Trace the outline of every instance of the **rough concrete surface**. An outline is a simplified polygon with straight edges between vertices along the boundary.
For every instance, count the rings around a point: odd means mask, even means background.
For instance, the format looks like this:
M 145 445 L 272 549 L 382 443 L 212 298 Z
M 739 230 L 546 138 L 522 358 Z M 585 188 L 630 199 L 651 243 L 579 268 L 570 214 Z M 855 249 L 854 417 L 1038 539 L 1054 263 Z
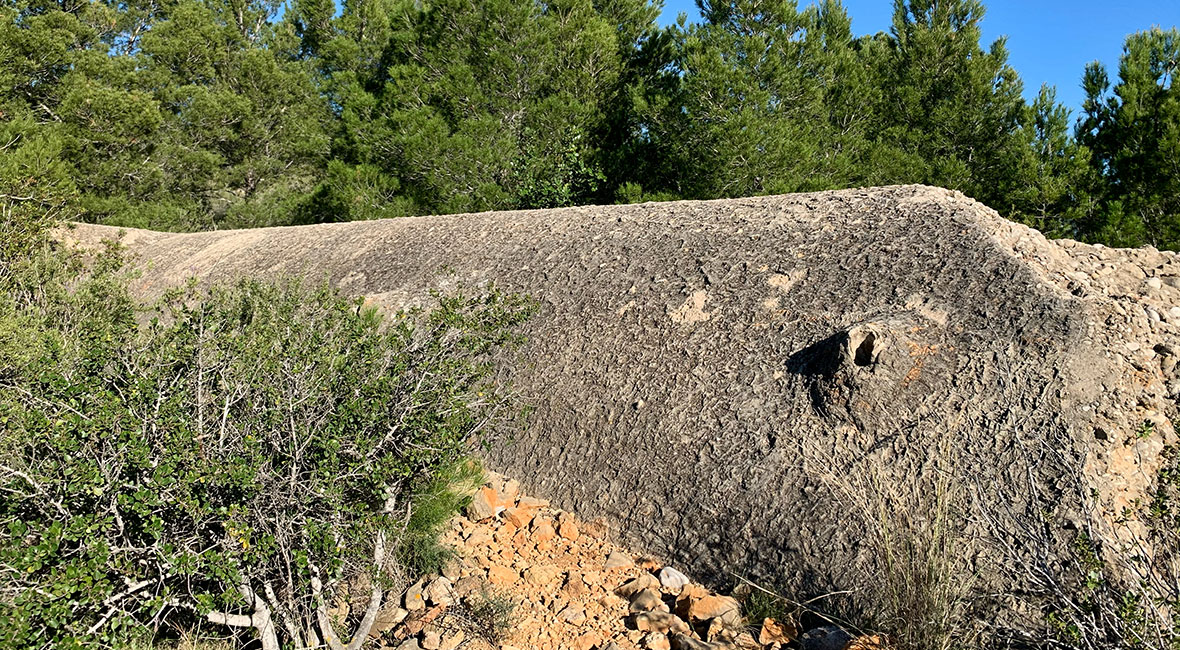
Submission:
M 920 521 L 949 475 L 963 558 L 997 600 L 1000 621 L 1038 615 L 1018 605 L 1035 600 L 1031 572 L 1064 572 L 1070 539 L 1087 530 L 1112 558 L 1151 537 L 1134 511 L 1151 488 L 1165 446 L 1174 443 L 1175 356 L 1180 352 L 1180 259 L 1155 249 L 1117 250 L 1046 238 L 957 193 L 918 185 L 758 198 L 478 214 L 191 234 L 127 232 L 123 240 L 146 268 L 136 290 L 149 297 L 194 275 L 204 281 L 305 272 L 390 309 L 421 302 L 431 288 L 490 282 L 537 297 L 542 309 L 526 328 L 530 340 L 503 372 L 536 410 L 527 429 L 487 451 L 490 466 L 520 479 L 528 490 L 588 519 L 604 516 L 628 543 L 652 550 L 699 576 L 725 582 L 733 573 L 776 584 L 800 596 L 853 589 L 838 606 L 855 610 L 881 564 L 873 530 L 893 517 Z M 114 229 L 82 225 L 70 236 L 84 242 L 114 235 Z M 1136 571 L 1157 571 L 1152 555 Z

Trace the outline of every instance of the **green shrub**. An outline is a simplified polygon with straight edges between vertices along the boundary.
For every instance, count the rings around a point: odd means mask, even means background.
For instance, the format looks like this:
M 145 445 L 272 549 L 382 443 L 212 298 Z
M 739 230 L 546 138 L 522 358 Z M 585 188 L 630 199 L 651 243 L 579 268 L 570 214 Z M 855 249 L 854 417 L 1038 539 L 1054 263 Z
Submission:
M 229 287 L 178 292 L 150 309 L 136 307 L 116 273 L 103 268 L 95 276 L 35 295 L 11 291 L 0 306 L 0 330 L 23 331 L 30 343 L 0 348 L 0 575 L 0 646 L 38 648 L 111 647 L 204 622 L 244 627 L 274 649 L 281 637 L 297 645 L 343 645 L 324 612 L 336 594 L 363 584 L 371 602 L 348 622 L 363 640 L 366 616 L 409 569 L 438 558 L 433 542 L 439 525 L 460 503 L 450 486 L 473 472 L 464 454 L 481 431 L 514 416 L 505 393 L 489 382 L 489 354 L 516 341 L 513 327 L 529 315 L 530 303 L 492 290 L 478 297 L 439 295 L 434 311 L 405 313 L 386 319 L 357 301 L 294 281 L 272 284 L 246 280 Z

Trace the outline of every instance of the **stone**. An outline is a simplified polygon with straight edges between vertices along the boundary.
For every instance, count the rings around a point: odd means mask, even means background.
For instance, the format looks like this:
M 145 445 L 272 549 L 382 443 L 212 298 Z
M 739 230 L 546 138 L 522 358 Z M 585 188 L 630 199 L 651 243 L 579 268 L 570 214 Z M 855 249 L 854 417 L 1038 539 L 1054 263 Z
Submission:
M 529 545 L 529 538 L 527 533 L 523 528 L 514 534 L 511 541 L 512 547 L 518 552 L 526 552 L 526 550 Z
M 491 533 L 485 530 L 479 530 L 472 533 L 465 541 L 465 546 L 468 548 L 478 548 L 491 545 L 494 541 Z
M 672 650 L 714 650 L 715 646 L 685 634 L 675 633 L 670 635 L 671 647 Z
M 532 538 L 539 543 L 543 542 L 547 542 L 553 539 L 556 535 L 553 526 L 546 520 L 534 520 L 532 528 Z
M 439 632 L 433 630 L 429 630 L 422 633 L 420 645 L 423 650 L 439 650 L 442 642 L 441 636 Z
M 798 635 L 798 628 L 789 622 L 779 622 L 772 618 L 765 618 L 759 631 L 758 642 L 764 645 L 768 645 L 776 643 L 781 644 L 785 644 L 794 640 Z
M 549 505 L 549 501 L 544 499 L 535 498 L 527 496 L 521 496 L 517 503 L 517 507 L 538 509 L 548 507 Z
M 689 578 L 681 572 L 671 567 L 664 567 L 660 572 L 658 577 L 662 588 L 672 592 L 679 593 L 685 586 L 691 582 Z
M 710 642 L 722 642 L 731 639 L 732 635 L 727 624 L 720 616 L 716 618 L 708 619 L 707 625 L 703 635 L 704 639 Z
M 620 551 L 613 551 L 606 559 L 602 567 L 606 570 L 630 568 L 634 563 L 631 557 L 627 554 Z
M 641 646 L 647 650 L 670 650 L 671 646 L 668 637 L 661 633 L 656 633 L 652 632 L 644 636 L 641 642 Z
M 686 619 L 689 619 L 689 609 L 695 601 L 710 595 L 710 592 L 702 586 L 694 583 L 691 583 L 683 587 L 675 602 L 674 612 L 679 616 Z
M 604 609 L 620 609 L 626 607 L 628 603 L 627 601 L 615 594 L 608 593 L 602 597 L 597 601 Z
M 460 647 L 466 639 L 466 633 L 461 629 L 457 629 L 443 634 L 440 645 L 439 650 L 455 650 Z
M 493 533 L 493 540 L 496 546 L 504 547 L 509 544 L 516 531 L 515 527 L 509 525 L 505 525 L 496 529 Z
M 587 617 L 584 608 L 579 606 L 570 605 L 563 609 L 558 615 L 558 619 L 574 625 L 580 625 L 585 622 Z
M 581 575 L 576 573 L 571 572 L 567 577 L 562 589 L 563 594 L 572 599 L 579 598 L 589 593 L 589 590 Z
M 424 586 L 423 581 L 419 580 L 408 588 L 405 593 L 403 599 L 403 605 L 408 611 L 413 612 L 425 609 L 426 603 L 423 592 Z
M 574 650 L 591 650 L 601 644 L 602 640 L 601 635 L 595 632 L 587 632 L 579 637 L 574 644 Z M 613 645 L 617 650 L 617 646 L 612 643 L 601 650 L 606 650 Z
M 838 626 L 823 626 L 806 631 L 800 638 L 800 644 L 801 650 L 843 650 L 853 638 L 850 634 Z
M 635 578 L 625 583 L 616 589 L 615 593 L 625 598 L 629 598 L 635 594 L 645 590 L 658 590 L 660 586 L 659 580 L 651 574 L 644 572 Z
M 417 637 L 411 637 L 401 642 L 396 648 L 396 650 L 424 650 L 419 644 Z
M 500 586 L 505 586 L 510 585 L 516 582 L 519 576 L 517 572 L 512 569 L 505 567 L 494 565 L 488 568 L 488 582 L 493 585 Z
M 1150 503 L 1158 462 L 1130 463 L 1116 476 L 1110 445 L 1090 435 L 1100 417 L 1116 432 L 1134 432 L 1139 409 L 1176 414 L 1143 354 L 1121 354 L 1132 339 L 1145 351 L 1160 343 L 1176 344 L 1180 327 L 1148 328 L 1141 302 L 1180 316 L 1171 287 L 1140 296 L 1147 275 L 1175 275 L 1175 253 L 1056 243 L 954 191 L 910 185 L 716 201 L 595 207 L 181 234 L 127 232 L 128 257 L 145 268 L 133 291 L 147 301 L 194 278 L 202 284 L 240 277 L 273 278 L 294 268 L 315 276 L 342 279 L 342 289 L 392 313 L 436 288 L 438 259 L 448 258 L 455 277 L 478 286 L 493 282 L 508 292 L 526 292 L 545 307 L 520 328 L 526 340 L 500 371 L 518 391 L 536 398 L 526 444 L 490 444 L 478 451 L 489 466 L 544 479 L 550 496 L 572 511 L 617 513 L 635 520 L 659 558 L 694 553 L 693 562 L 718 572 L 748 569 L 756 582 L 803 574 L 815 585 L 859 585 L 873 581 L 863 535 L 839 522 L 849 507 L 840 484 L 815 491 L 817 465 L 839 481 L 866 476 L 896 488 L 898 502 L 914 500 L 947 469 L 935 453 L 943 443 L 956 471 L 989 488 L 966 493 L 960 512 L 996 511 L 990 543 L 964 556 L 958 580 L 975 576 L 994 593 L 1018 593 L 1020 566 L 1064 566 L 1072 560 L 1071 536 L 1061 533 L 1041 544 L 1029 536 L 1046 519 L 1089 531 L 1099 548 L 1144 548 L 1144 557 L 1163 557 L 1138 521 L 1121 522 L 1121 504 Z M 771 432 L 788 432 L 801 443 L 783 463 L 775 450 L 751 448 Z M 89 224 L 62 235 L 83 246 L 116 236 L 117 230 Z M 866 455 L 828 453 L 899 432 L 907 438 Z M 995 598 L 978 615 L 985 620 L 1019 620 L 1010 599 Z M 707 466 L 696 486 L 708 489 L 708 507 L 680 472 L 652 470 Z M 867 588 L 843 597 L 849 610 L 875 611 Z M 1078 294 L 1068 289 L 1068 274 L 1085 273 L 1091 286 Z M 625 317 L 598 318 L 620 307 L 635 286 L 635 303 Z M 711 463 L 710 450 L 747 450 Z M 1044 463 L 1037 448 L 1051 448 L 1061 462 Z
M 664 633 L 677 632 L 687 634 L 691 632 L 690 626 L 680 618 L 668 612 L 656 611 L 648 611 L 632 616 L 632 622 L 636 629 L 644 631 L 652 631 Z
M 451 581 L 445 577 L 439 577 L 429 583 L 429 585 L 423 590 L 423 595 L 430 605 L 441 605 L 445 606 L 453 604 L 455 597 Z
M 520 486 L 519 482 L 514 479 L 508 479 L 503 482 L 503 486 L 498 491 L 500 504 L 506 507 L 510 507 L 515 504 L 519 496 Z
M 385 632 L 394 628 L 406 619 L 409 614 L 408 610 L 398 606 L 394 603 L 386 603 L 379 611 L 370 630 L 370 636 L 375 637 L 379 636 Z
M 688 614 L 691 619 L 700 621 L 714 619 L 719 619 L 726 623 L 737 623 L 740 619 L 740 605 L 737 600 L 731 597 L 718 595 L 710 595 L 693 601 L 688 609 Z
M 603 579 L 604 577 L 602 572 L 591 569 L 584 571 L 581 575 L 584 584 L 590 587 L 601 588 L 604 584 Z
M 505 510 L 503 514 L 506 521 L 511 522 L 516 528 L 523 528 L 529 525 L 537 514 L 538 510 L 534 508 L 511 507 Z
M 550 565 L 538 565 L 527 568 L 523 575 L 525 580 L 529 583 L 536 585 L 546 585 L 554 582 L 560 578 L 563 574 L 563 570 L 558 567 Z
M 407 619 L 405 623 L 405 628 L 410 635 L 417 635 L 441 615 L 444 610 L 442 606 L 436 606 L 428 609 L 412 613 Z
M 572 541 L 577 541 L 580 535 L 579 527 L 571 520 L 560 522 L 557 532 L 563 538 Z
M 498 498 L 494 489 L 486 486 L 480 488 L 472 495 L 471 500 L 465 511 L 467 517 L 473 521 L 481 521 L 492 518 L 497 514 L 498 504 Z
M 481 581 L 474 576 L 469 576 L 458 579 L 454 586 L 454 592 L 457 597 L 464 597 L 480 590 Z
M 663 605 L 660 592 L 654 589 L 644 589 L 631 596 L 629 610 L 633 613 L 651 611 Z

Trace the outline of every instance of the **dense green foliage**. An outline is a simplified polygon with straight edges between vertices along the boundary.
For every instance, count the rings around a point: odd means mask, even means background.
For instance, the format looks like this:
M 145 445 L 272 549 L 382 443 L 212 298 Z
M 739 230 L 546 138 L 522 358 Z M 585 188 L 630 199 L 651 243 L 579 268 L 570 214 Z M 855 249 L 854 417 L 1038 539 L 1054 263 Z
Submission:
M 30 146 L 38 139 L 37 153 L 64 166 L 81 212 L 87 219 L 119 224 L 174 229 L 204 229 L 223 223 L 262 225 L 290 222 L 300 197 L 316 182 L 329 153 L 331 115 L 316 84 L 312 64 L 296 57 L 299 43 L 288 24 L 270 22 L 275 6 L 256 3 L 244 6 L 231 2 L 58 3 L 20 0 L 0 7 L 0 112 L 12 125 L 3 145 Z
M 1104 240 L 1119 244 L 1133 244 L 1145 241 L 1163 242 L 1170 248 L 1180 247 L 1180 95 L 1172 83 L 1180 60 L 1180 31 L 1154 29 L 1129 36 L 1120 62 L 1118 83 L 1111 90 L 1109 75 L 1099 63 L 1090 64 L 1085 71 L 1084 86 L 1087 93 L 1084 118 L 1079 125 L 1078 139 L 1090 150 L 1093 167 L 1106 181 L 1102 198 L 1104 209 L 1095 214 L 1089 228 Z
M 1116 84 L 1097 62 L 1085 70 L 1086 106 L 1076 123 L 1048 87 L 1029 103 L 1002 41 L 981 43 L 982 0 L 897 0 L 890 32 L 856 37 L 841 0 L 819 0 L 805 6 L 793 0 L 698 0 L 704 21 L 658 28 L 661 0 L 297 0 L 7 1 L 0 10 L 0 178 L 5 202 L 50 202 L 67 216 L 105 223 L 182 230 L 333 221 L 422 214 L 676 198 L 709 198 L 912 182 L 956 188 L 1050 234 L 1124 245 L 1180 246 L 1180 104 L 1171 85 L 1180 35 L 1158 29 L 1129 36 Z
M 54 249 L 44 237 L 45 218 L 26 218 L 0 269 L 0 501 L 0 648 L 114 647 L 173 626 L 233 622 L 233 615 L 268 613 L 279 636 L 301 647 L 316 645 L 317 607 L 363 576 L 389 588 L 437 558 L 436 535 L 460 504 L 453 488 L 474 475 L 465 455 L 480 432 L 515 417 L 504 394 L 488 380 L 489 352 L 515 341 L 514 326 L 531 312 L 527 301 L 491 290 L 480 297 L 440 296 L 435 310 L 382 319 L 373 309 L 323 288 L 244 281 L 235 286 L 178 292 L 153 306 L 142 307 L 129 297 L 117 248 L 78 257 Z M 352 631 L 356 619 L 334 623 Z

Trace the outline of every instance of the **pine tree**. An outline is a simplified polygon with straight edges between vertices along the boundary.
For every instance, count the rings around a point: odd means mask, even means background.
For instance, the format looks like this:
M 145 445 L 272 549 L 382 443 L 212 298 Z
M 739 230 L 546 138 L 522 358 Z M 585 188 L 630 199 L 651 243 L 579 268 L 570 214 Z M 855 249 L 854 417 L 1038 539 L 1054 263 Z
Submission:
M 905 153 L 915 167 L 907 175 L 909 180 L 958 189 L 986 202 L 1000 200 L 1019 184 L 1013 172 L 1024 152 L 1020 128 L 1025 109 L 1020 78 L 1007 62 L 1008 56 L 1004 39 L 995 40 L 987 51 L 980 46 L 980 24 L 985 10 L 980 0 L 896 0 L 892 28 L 894 44 L 884 77 L 884 104 L 879 112 L 884 126 L 881 139 Z
M 179 0 L 142 40 L 142 47 L 137 56 L 146 84 L 166 115 L 158 136 L 155 163 L 169 194 L 183 198 L 202 220 L 191 227 L 252 226 L 289 222 L 301 199 L 319 179 L 329 151 L 328 108 L 315 83 L 313 65 L 294 58 L 299 45 L 290 23 L 273 23 L 275 4 L 261 1 Z
M 1109 77 L 1103 65 L 1095 61 L 1087 67 L 1083 82 L 1087 97 L 1084 107 L 1085 113 L 1078 125 L 1078 139 L 1092 151 L 1092 166 L 1106 181 L 1102 209 L 1088 225 L 1089 237 L 1121 245 L 1153 244 L 1158 247 L 1173 249 L 1180 247 L 1180 97 L 1172 84 L 1180 57 L 1180 31 L 1154 29 L 1128 36 L 1120 62 L 1118 83 L 1111 89 Z
M 824 66 L 824 36 L 821 22 L 835 3 L 825 3 L 826 12 L 812 7 L 800 11 L 792 0 L 737 0 L 730 2 L 698 1 L 704 24 L 678 27 L 674 35 L 677 45 L 676 61 L 680 82 L 670 98 L 650 118 L 650 137 L 668 159 L 669 176 L 656 180 L 680 196 L 699 198 L 728 197 L 824 188 L 831 184 L 823 143 L 828 132 L 827 113 L 824 104 L 828 74 Z
M 314 82 L 313 67 L 292 57 L 298 45 L 290 25 L 274 23 L 275 4 L 257 1 L 187 0 L 113 3 L 88 0 L 72 3 L 24 3 L 6 8 L 0 31 L 0 85 L 0 110 L 55 142 L 54 154 L 75 180 L 77 219 L 168 229 L 188 229 L 287 222 L 322 172 L 328 150 L 327 107 Z
M 803 8 L 793 0 L 697 0 L 705 22 L 657 28 L 660 0 L 346 0 L 339 16 L 332 0 L 296 0 L 280 18 L 278 0 L 13 0 L 0 7 L 0 173 L 6 209 L 15 214 L 15 197 L 37 195 L 33 203 L 74 218 L 164 229 L 198 229 L 666 198 L 711 198 L 919 181 L 959 189 L 1055 236 L 1079 236 L 1114 244 L 1180 247 L 1180 105 L 1171 86 L 1180 44 L 1176 31 L 1151 30 L 1129 37 L 1115 86 L 1101 64 L 1086 68 L 1084 114 L 1071 138 L 1068 112 L 1046 87 L 1030 105 L 1000 39 L 985 50 L 980 43 L 981 0 L 895 0 L 892 31 L 856 38 L 840 0 L 820 0 Z
M 630 52 L 653 31 L 658 7 L 645 0 L 619 0 L 597 4 L 589 0 L 517 1 L 440 0 L 432 3 L 363 0 L 345 6 L 332 43 L 321 47 L 331 69 L 331 88 L 341 114 L 341 134 L 337 147 L 345 166 L 336 165 L 331 184 L 320 187 L 320 198 L 335 206 L 352 206 L 348 215 L 312 214 L 308 219 L 367 218 L 400 214 L 559 206 L 588 202 L 605 194 L 608 161 L 601 148 L 609 133 L 616 143 L 627 130 L 628 111 L 617 106 L 628 98 L 626 75 Z M 339 193 L 383 192 L 388 199 L 376 202 L 371 195 L 354 202 Z M 389 178 L 374 185 L 375 173 Z
M 79 215 L 74 169 L 66 159 L 71 143 L 67 125 L 60 116 L 62 99 L 69 93 L 68 78 L 80 52 L 100 44 L 95 7 L 87 4 L 73 5 L 68 12 L 51 2 L 21 1 L 0 5 L 0 281 L 4 278 L 9 262 L 27 252 L 26 248 L 40 239 L 46 226 L 55 219 L 76 219 Z
M 1005 203 L 993 203 L 992 207 L 1002 211 L 1005 215 L 1034 227 L 1051 237 L 1077 238 L 1081 237 L 1086 219 L 1095 210 L 1094 195 L 1098 179 L 1090 166 L 1090 151 L 1076 141 L 1070 131 L 1070 111 L 1056 100 L 1056 89 L 1045 84 L 1034 102 L 1026 108 L 1021 124 L 1023 139 L 1023 155 L 1015 172 L 1019 182 L 1008 192 Z

